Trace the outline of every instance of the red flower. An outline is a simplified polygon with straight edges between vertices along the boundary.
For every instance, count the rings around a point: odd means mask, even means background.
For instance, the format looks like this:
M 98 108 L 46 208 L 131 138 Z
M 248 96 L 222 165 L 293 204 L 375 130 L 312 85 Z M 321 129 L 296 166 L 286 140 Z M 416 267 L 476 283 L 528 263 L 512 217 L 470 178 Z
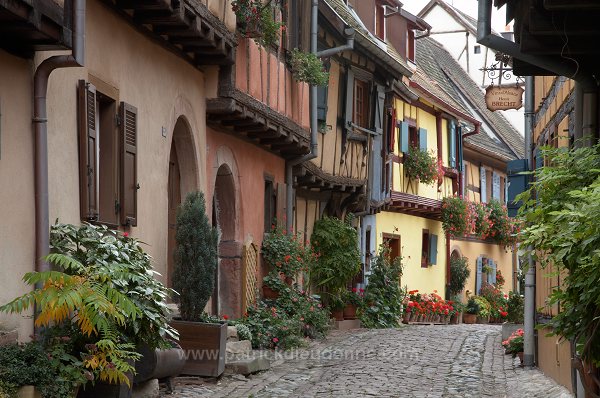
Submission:
M 126 232 L 124 232 L 123 235 L 123 237 L 127 237 L 130 235 Z
M 275 337 L 271 340 L 275 343 L 278 343 L 279 339 L 276 337 Z
M 286 263 L 290 261 L 289 260 L 291 259 L 291 256 L 290 255 L 286 255 L 284 259 L 284 260 Z
M 356 288 L 352 288 L 352 292 L 355 293 L 357 292 L 357 289 Z
M 230 318 L 226 315 L 222 315 L 222 317 L 225 321 L 226 320 Z

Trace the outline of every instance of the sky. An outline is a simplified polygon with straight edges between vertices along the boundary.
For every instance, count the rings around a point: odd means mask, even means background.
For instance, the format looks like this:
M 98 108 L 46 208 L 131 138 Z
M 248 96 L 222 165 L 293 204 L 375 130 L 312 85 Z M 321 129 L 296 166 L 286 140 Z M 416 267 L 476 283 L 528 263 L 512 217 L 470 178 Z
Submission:
M 478 0 L 446 0 L 446 2 L 450 4 L 471 16 L 477 18 Z M 492 14 L 492 28 L 497 31 L 500 32 L 504 31 L 505 22 L 505 7 L 498 10 L 494 6 Z M 429 0 L 400 0 L 403 4 L 403 8 L 411 13 L 416 15 L 423 7 L 429 3 Z

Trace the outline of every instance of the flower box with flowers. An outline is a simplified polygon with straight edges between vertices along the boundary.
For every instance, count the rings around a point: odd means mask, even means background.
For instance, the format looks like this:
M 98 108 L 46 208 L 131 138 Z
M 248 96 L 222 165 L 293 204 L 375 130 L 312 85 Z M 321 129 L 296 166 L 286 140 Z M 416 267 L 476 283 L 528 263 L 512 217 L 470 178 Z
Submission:
M 514 359 L 518 354 L 523 352 L 524 348 L 524 333 L 523 329 L 518 329 L 506 340 L 502 341 L 502 345 L 505 349 L 505 354 L 511 354 Z
M 447 324 L 454 309 L 452 301 L 446 301 L 439 296 L 436 291 L 430 294 L 421 294 L 416 290 L 408 291 L 408 296 L 403 303 L 406 310 L 403 319 L 403 323 L 436 323 Z
M 346 304 L 344 308 L 343 313 L 344 319 L 349 319 L 351 320 L 356 319 L 357 315 L 356 314 L 358 308 L 362 306 L 364 299 L 364 289 L 351 288 L 353 290 L 345 292 L 344 299 Z

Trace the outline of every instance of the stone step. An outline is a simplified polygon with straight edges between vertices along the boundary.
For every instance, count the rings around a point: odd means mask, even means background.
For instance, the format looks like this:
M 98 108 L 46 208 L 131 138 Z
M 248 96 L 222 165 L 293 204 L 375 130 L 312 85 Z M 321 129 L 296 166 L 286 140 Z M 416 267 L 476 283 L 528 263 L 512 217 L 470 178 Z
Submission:
M 270 367 L 270 363 L 269 359 L 264 356 L 260 356 L 252 357 L 249 356 L 244 358 L 236 359 L 227 362 L 225 366 L 225 374 L 241 374 L 246 376 L 255 373 L 268 370 Z
M 226 352 L 229 356 L 230 354 L 237 355 L 246 355 L 250 354 L 252 350 L 252 346 L 250 340 L 244 340 L 240 341 L 228 341 L 226 344 Z

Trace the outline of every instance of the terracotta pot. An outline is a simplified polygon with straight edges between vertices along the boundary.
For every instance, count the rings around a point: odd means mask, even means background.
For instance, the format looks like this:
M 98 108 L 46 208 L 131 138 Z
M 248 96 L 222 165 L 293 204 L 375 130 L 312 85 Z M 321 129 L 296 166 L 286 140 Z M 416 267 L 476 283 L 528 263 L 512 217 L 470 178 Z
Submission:
M 338 321 L 343 321 L 344 319 L 344 310 L 342 309 L 331 310 L 331 317 Z
M 356 305 L 352 304 L 347 304 L 343 310 L 343 315 L 344 319 L 347 319 L 352 320 L 357 318 L 356 313 L 357 309 Z
M 411 313 L 409 312 L 405 312 L 403 315 L 403 323 L 407 324 L 408 323 L 410 322 L 411 317 Z
M 483 317 L 477 316 L 477 323 L 482 324 L 488 324 L 489 322 L 489 317 Z
M 463 316 L 463 323 L 468 324 L 475 324 L 477 320 L 477 315 L 475 314 L 464 313 Z
M 279 296 L 279 292 L 269 287 L 269 286 L 264 285 L 262 286 L 263 298 L 265 299 L 269 299 L 273 300 L 278 298 Z

